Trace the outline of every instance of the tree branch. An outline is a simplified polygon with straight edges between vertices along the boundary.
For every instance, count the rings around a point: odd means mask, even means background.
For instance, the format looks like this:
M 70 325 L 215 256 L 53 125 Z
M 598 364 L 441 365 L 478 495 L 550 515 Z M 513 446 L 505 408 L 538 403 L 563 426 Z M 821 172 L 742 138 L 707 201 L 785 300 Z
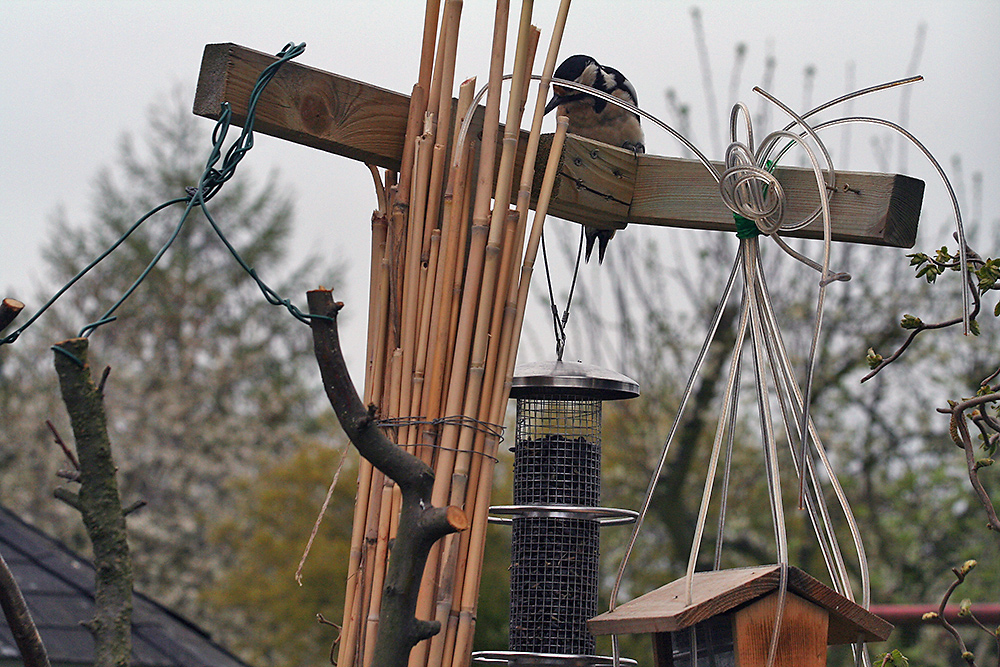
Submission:
M 74 434 L 80 473 L 80 491 L 75 495 L 65 489 L 56 489 L 57 496 L 79 510 L 93 547 L 95 572 L 95 617 L 86 626 L 93 633 L 95 644 L 95 667 L 127 667 L 131 657 L 132 569 L 126 536 L 125 515 L 121 504 L 116 478 L 117 469 L 113 460 L 102 395 L 94 384 L 87 361 L 88 341 L 84 338 L 75 338 L 55 345 L 55 366 Z
M 0 555 L 0 602 L 8 625 L 26 667 L 50 667 L 46 651 L 38 631 L 16 581 L 2 555 Z
M 972 398 L 953 405 L 948 409 L 940 408 L 939 412 L 950 413 L 953 427 L 951 430 L 952 438 L 965 452 L 969 479 L 972 486 L 987 514 L 989 527 L 1000 535 L 1000 521 L 991 499 L 981 482 L 978 474 L 979 466 L 976 461 L 974 448 L 964 413 L 968 409 L 1000 400 L 1000 393 L 993 393 Z
M 55 443 L 61 448 L 64 454 L 72 465 L 75 471 L 80 471 L 80 466 L 78 460 L 72 451 L 63 440 L 55 427 L 50 420 L 46 420 L 45 424 L 48 427 L 54 438 Z
M 0 331 L 3 331 L 18 315 L 24 307 L 24 303 L 12 298 L 4 298 L 0 303 Z
M 965 318 L 960 316 L 932 324 L 926 324 L 919 320 L 917 324 L 911 328 L 910 333 L 896 351 L 873 366 L 871 371 L 861 379 L 862 384 L 877 375 L 880 371 L 900 357 L 918 335 L 924 331 L 947 328 L 963 322 Z M 979 314 L 981 307 L 981 295 L 973 276 L 971 269 L 963 289 L 968 289 L 973 300 L 973 308 L 969 315 L 969 322 L 975 321 Z M 966 245 L 967 254 L 970 259 L 976 259 L 980 256 Z M 904 322 L 910 315 L 904 316 Z M 982 264 L 982 259 L 977 260 Z
M 315 354 L 326 393 L 343 429 L 360 454 L 396 483 L 402 494 L 402 504 L 397 535 L 390 555 L 382 601 L 379 627 L 372 662 L 380 667 L 401 667 L 406 666 L 412 646 L 440 631 L 440 623 L 415 619 L 415 612 L 420 582 L 430 547 L 442 536 L 468 528 L 468 518 L 459 507 L 435 508 L 430 504 L 434 475 L 430 467 L 394 444 L 381 432 L 374 415 L 374 406 L 365 407 L 352 384 L 340 346 L 336 318 L 343 304 L 334 302 L 331 291 L 322 289 L 307 292 Z
M 971 667 L 976 665 L 973 652 L 969 651 L 963 639 L 954 626 L 946 619 L 945 610 L 948 601 L 953 593 L 965 580 L 970 571 L 975 568 L 978 563 L 974 560 L 968 560 L 959 568 L 951 568 L 956 578 L 949 587 L 942 598 L 937 611 L 924 614 L 923 621 L 936 621 L 952 636 L 958 645 L 962 655 L 962 659 Z M 1000 648 L 1000 634 L 987 628 L 973 617 L 974 622 L 988 634 L 992 635 L 998 642 L 998 648 Z M 961 615 L 971 615 L 971 611 L 967 611 L 968 601 L 963 601 Z

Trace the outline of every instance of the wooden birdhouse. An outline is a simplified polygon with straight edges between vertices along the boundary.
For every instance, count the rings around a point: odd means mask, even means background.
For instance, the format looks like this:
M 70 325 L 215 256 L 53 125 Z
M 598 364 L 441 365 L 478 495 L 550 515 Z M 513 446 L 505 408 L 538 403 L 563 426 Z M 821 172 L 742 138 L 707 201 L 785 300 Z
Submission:
M 694 573 L 691 602 L 687 604 L 685 578 L 680 579 L 589 620 L 588 627 L 594 635 L 623 634 L 652 634 L 655 665 L 659 667 L 763 667 L 766 663 L 779 603 L 780 565 L 754 567 Z M 827 646 L 865 641 L 885 641 L 893 626 L 797 568 L 789 566 L 787 590 L 781 623 L 775 667 L 822 667 L 826 665 Z

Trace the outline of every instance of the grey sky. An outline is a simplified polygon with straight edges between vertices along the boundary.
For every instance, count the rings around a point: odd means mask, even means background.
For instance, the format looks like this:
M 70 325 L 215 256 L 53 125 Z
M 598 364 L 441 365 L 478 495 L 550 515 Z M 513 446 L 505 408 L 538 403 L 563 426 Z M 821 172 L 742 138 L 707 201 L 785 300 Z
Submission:
M 149 106 L 180 86 L 192 93 L 205 43 L 232 42 L 274 53 L 290 40 L 309 45 L 298 61 L 399 91 L 409 91 L 416 76 L 423 3 L 418 1 L 176 2 L 47 1 L 5 0 L 0 5 L 3 92 L 0 96 L 0 229 L 4 252 L 0 264 L 0 289 L 34 306 L 35 286 L 46 282 L 37 251 L 49 232 L 52 213 L 61 205 L 75 224 L 87 222 L 94 174 L 114 159 L 121 133 L 142 131 Z M 984 171 L 984 218 L 994 221 L 1000 209 L 1000 175 L 990 165 L 1000 151 L 1000 126 L 995 117 L 1000 101 L 1000 1 L 925 1 L 861 2 L 701 2 L 716 95 L 726 116 L 734 44 L 744 41 L 749 51 L 738 94 L 755 111 L 761 102 L 750 89 L 761 80 L 765 57 L 774 54 L 778 70 L 769 91 L 797 110 L 803 110 L 803 70 L 816 67 L 812 105 L 845 93 L 845 64 L 854 62 L 856 89 L 906 76 L 919 23 L 928 26 L 919 72 L 927 79 L 912 87 L 908 127 L 949 168 L 952 155 L 962 155 L 965 173 Z M 691 105 L 697 119 L 692 138 L 715 160 L 704 115 L 706 106 L 691 24 L 690 3 L 576 0 L 570 14 L 561 54 L 588 53 L 624 71 L 636 86 L 642 107 L 670 122 L 663 91 L 670 88 Z M 368 171 L 359 163 L 262 136 L 240 167 L 261 177 L 276 166 L 297 196 L 296 247 L 306 252 L 353 255 L 342 299 L 357 306 L 352 326 L 363 326 L 368 266 L 365 242 L 374 197 Z M 464 6 L 456 80 L 475 75 L 486 80 L 493 3 L 468 1 Z M 909 174 L 927 181 L 921 246 L 938 247 L 951 239 L 935 225 L 947 216 L 945 192 L 916 150 L 909 150 Z M 900 90 L 858 99 L 853 113 L 899 120 Z M 870 134 L 855 130 L 848 169 L 875 170 Z M 647 126 L 648 151 L 680 156 L 680 147 L 670 137 Z M 557 2 L 537 2 L 535 23 L 541 28 L 543 54 Z M 602 280 L 597 265 L 585 268 L 583 280 Z M 770 127 L 755 129 L 761 135 L 785 123 L 774 111 Z M 829 139 L 836 165 L 840 148 L 839 136 Z M 899 260 L 901 253 L 887 250 L 886 261 Z

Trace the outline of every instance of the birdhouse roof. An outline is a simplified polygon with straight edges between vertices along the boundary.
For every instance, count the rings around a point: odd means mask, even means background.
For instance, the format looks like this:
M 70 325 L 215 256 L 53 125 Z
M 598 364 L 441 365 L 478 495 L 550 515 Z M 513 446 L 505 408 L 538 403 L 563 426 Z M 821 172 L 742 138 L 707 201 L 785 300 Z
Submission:
M 780 584 L 780 565 L 768 565 L 754 567 L 700 572 L 694 573 L 691 603 L 687 605 L 685 579 L 681 578 L 588 621 L 589 630 L 595 635 L 618 634 L 640 634 L 670 632 L 683 629 L 756 600 L 777 590 Z M 828 611 L 829 615 L 828 644 L 842 644 L 856 642 L 860 637 L 866 641 L 885 641 L 892 629 L 892 625 L 861 607 L 796 567 L 790 566 L 788 570 L 788 590 Z

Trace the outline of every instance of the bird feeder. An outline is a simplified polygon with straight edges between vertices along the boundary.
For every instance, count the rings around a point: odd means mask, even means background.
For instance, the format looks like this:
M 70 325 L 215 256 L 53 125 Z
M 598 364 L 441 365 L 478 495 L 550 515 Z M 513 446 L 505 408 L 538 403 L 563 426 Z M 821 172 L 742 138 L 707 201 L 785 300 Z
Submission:
M 622 374 L 583 364 L 558 361 L 519 365 L 512 382 L 511 397 L 517 399 L 512 506 L 491 507 L 491 521 L 512 526 L 510 629 L 510 651 L 482 652 L 474 655 L 479 664 L 498 663 L 525 665 L 609 665 L 611 659 L 595 656 L 595 640 L 587 628 L 587 620 L 597 613 L 599 537 L 600 527 L 634 522 L 636 512 L 600 507 L 601 425 L 603 401 L 632 398 L 638 395 L 638 384 Z
M 698 572 L 693 575 L 691 598 L 688 603 L 686 579 L 682 578 L 591 619 L 588 626 L 595 635 L 620 634 L 651 634 L 653 643 L 654 664 L 659 667 L 762 667 L 767 663 L 775 620 L 781 616 L 775 667 L 825 667 L 828 645 L 886 640 L 893 626 L 795 567 L 788 567 L 787 589 L 783 607 L 780 611 L 780 565 L 758 567 Z

